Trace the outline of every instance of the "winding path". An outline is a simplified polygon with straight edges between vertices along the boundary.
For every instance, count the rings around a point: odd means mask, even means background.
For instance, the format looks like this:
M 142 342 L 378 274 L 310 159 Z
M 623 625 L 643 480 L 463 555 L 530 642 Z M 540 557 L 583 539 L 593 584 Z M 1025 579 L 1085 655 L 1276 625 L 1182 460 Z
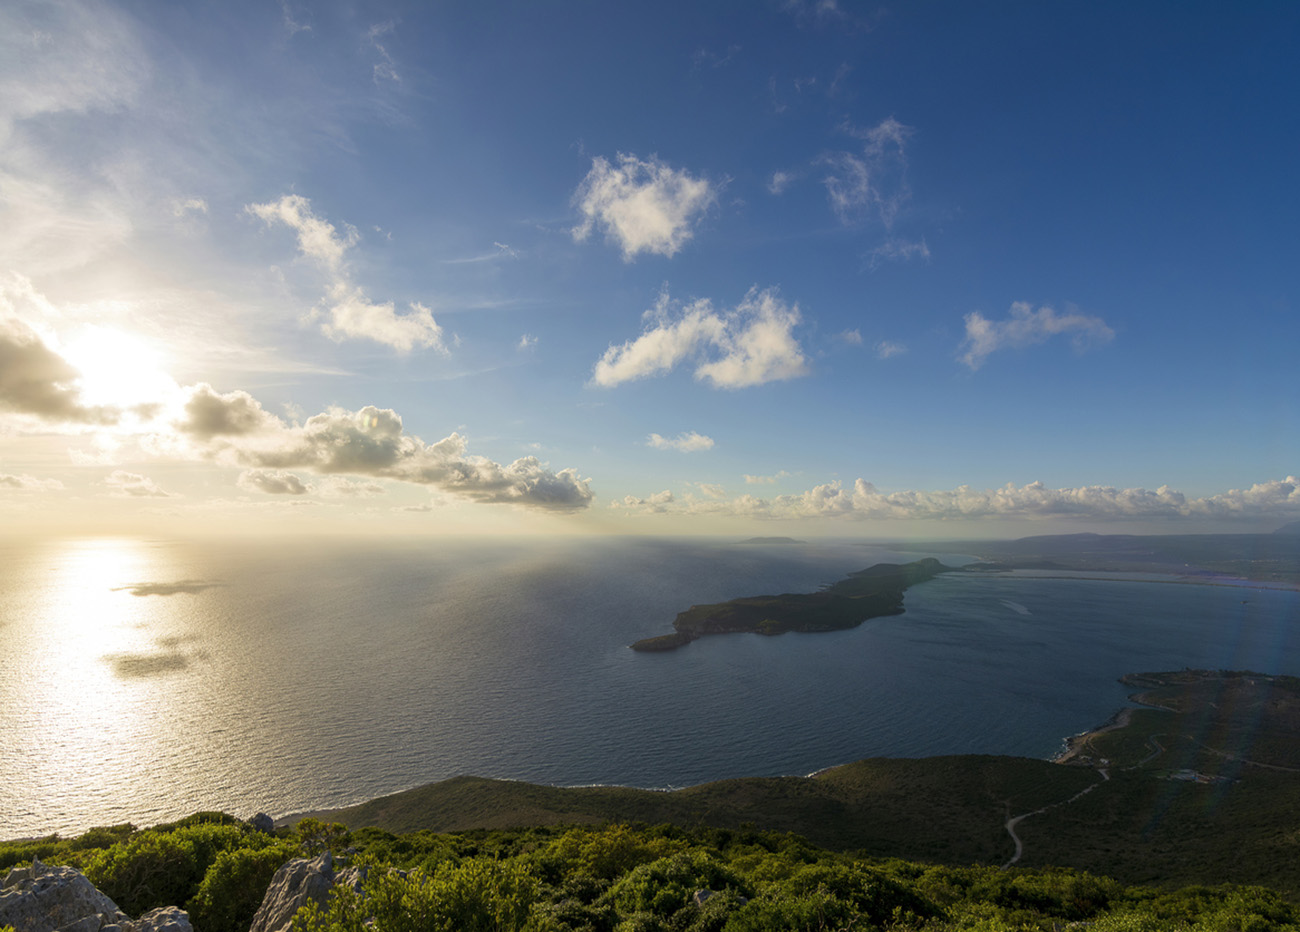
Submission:
M 1086 787 L 1068 799 L 1016 816 L 1007 818 L 1004 827 L 1014 842 L 1015 850 L 1012 858 L 1002 865 L 1001 869 L 1006 870 L 1019 861 L 1023 853 L 1023 844 L 1014 828 L 1023 820 L 1032 816 L 1042 814 L 1052 809 L 1072 803 L 1090 792 L 1110 779 L 1107 768 L 1097 768 L 1102 779 L 1097 782 Z

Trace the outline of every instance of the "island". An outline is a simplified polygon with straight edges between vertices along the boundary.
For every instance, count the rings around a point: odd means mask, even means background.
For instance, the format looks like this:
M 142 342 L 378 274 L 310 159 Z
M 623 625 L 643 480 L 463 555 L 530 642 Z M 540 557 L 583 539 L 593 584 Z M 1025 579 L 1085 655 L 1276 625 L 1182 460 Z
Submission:
M 925 558 L 906 564 L 882 563 L 850 574 L 842 581 L 814 593 L 765 595 L 738 598 L 722 603 L 695 605 L 677 615 L 673 633 L 639 640 L 631 645 L 633 650 L 654 652 L 673 650 L 706 635 L 744 632 L 775 636 L 789 631 L 822 632 L 851 628 L 870 618 L 903 613 L 903 593 L 909 587 L 954 569 L 933 558 Z

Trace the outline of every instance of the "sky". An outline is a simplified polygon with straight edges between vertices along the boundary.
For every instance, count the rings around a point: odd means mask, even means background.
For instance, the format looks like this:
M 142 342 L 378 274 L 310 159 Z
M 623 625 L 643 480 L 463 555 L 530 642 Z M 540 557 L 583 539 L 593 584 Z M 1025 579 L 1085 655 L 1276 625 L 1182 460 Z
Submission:
M 0 6 L 0 525 L 17 534 L 317 533 L 322 534 L 718 534 L 940 539 L 1093 531 L 1136 533 L 1260 532 L 1300 519 L 1300 224 L 1300 5 L 1289 2 L 850 3 L 846 0 L 615 3 L 10 0 Z

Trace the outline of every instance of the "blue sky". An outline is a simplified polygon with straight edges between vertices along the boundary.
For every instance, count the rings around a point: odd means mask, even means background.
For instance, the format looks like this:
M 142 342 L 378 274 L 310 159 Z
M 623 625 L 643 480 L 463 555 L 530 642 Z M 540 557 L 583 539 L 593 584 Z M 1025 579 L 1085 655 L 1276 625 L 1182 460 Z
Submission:
M 1267 530 L 1300 517 L 1300 427 L 1296 383 L 1300 93 L 1295 4 L 643 3 L 18 3 L 0 9 L 0 517 L 23 533 L 302 529 L 348 533 L 534 532 L 731 533 L 898 537 L 1003 536 L 1087 529 L 1160 533 Z

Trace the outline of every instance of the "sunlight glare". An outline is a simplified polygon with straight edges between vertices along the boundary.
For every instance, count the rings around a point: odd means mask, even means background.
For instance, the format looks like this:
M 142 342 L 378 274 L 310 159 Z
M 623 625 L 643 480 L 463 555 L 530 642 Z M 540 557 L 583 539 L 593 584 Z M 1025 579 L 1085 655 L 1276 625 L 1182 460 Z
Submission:
M 80 373 L 83 398 L 86 404 L 124 407 L 160 402 L 176 390 L 176 382 L 160 368 L 161 354 L 155 345 L 137 335 L 110 328 L 91 326 L 84 329 L 63 349 L 63 355 Z

